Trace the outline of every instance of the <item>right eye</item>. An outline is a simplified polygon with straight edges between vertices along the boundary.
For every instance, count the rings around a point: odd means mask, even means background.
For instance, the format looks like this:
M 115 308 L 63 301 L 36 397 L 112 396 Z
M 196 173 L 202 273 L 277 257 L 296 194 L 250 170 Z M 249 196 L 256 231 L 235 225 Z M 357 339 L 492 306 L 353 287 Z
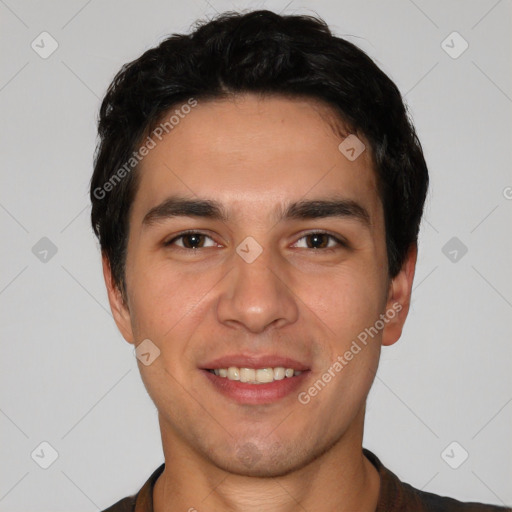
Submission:
M 179 235 L 164 243 L 166 247 L 174 245 L 183 249 L 190 249 L 194 250 L 209 247 L 214 247 L 218 245 L 211 237 L 202 233 L 193 231 L 188 231 Z M 210 242 L 207 246 L 206 244 L 208 239 Z

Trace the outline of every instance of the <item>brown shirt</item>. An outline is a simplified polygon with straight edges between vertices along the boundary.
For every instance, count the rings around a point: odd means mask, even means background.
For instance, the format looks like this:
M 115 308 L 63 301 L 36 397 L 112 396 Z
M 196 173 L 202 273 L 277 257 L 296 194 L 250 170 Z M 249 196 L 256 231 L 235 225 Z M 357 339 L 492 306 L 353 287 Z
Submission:
M 380 461 L 372 452 L 363 448 L 364 454 L 376 468 L 380 476 L 380 490 L 376 512 L 503 512 L 512 512 L 512 508 L 508 508 L 478 503 L 464 503 L 451 498 L 438 495 L 416 489 L 406 483 L 401 482 L 396 475 L 384 467 Z M 153 488 L 157 479 L 164 470 L 165 464 L 158 467 L 137 494 L 123 499 L 102 512 L 153 512 Z

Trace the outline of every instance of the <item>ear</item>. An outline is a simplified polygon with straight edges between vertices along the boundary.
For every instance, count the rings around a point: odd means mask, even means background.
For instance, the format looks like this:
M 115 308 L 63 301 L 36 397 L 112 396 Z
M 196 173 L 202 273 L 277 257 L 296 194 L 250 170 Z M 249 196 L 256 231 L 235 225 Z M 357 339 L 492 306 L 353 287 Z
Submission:
M 403 327 L 409 311 L 412 287 L 414 277 L 417 258 L 417 245 L 413 244 L 410 248 L 400 271 L 390 282 L 386 307 L 386 316 L 388 320 L 383 331 L 382 340 L 382 346 L 388 346 L 394 344 L 401 336 Z
M 123 298 L 121 291 L 113 279 L 110 263 L 106 255 L 107 254 L 102 254 L 102 259 L 103 273 L 108 295 L 109 302 L 113 317 L 119 330 L 126 341 L 133 344 L 134 340 L 129 309 Z

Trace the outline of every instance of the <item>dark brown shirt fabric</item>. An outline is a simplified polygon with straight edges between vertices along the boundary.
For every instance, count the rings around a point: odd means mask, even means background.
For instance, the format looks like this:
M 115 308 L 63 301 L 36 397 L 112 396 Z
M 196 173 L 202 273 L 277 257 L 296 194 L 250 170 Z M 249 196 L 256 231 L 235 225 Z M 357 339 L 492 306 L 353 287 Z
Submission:
M 406 483 L 401 482 L 396 475 L 383 466 L 380 460 L 369 450 L 363 448 L 364 455 L 371 461 L 378 471 L 381 484 L 376 512 L 512 512 L 512 508 L 501 507 L 479 503 L 464 503 L 451 498 L 438 495 L 416 489 Z M 165 464 L 158 467 L 137 494 L 123 499 L 102 512 L 153 512 L 153 488 L 157 479 L 164 470 Z

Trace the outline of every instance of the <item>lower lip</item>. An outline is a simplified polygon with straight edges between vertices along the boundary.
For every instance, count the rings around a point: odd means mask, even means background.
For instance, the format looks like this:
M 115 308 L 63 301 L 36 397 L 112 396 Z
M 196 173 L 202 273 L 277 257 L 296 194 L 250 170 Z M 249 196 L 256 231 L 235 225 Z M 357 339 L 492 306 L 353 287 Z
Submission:
M 202 372 L 215 388 L 225 396 L 239 403 L 248 404 L 265 404 L 275 402 L 286 397 L 304 387 L 304 382 L 310 371 L 303 371 L 300 375 L 275 381 L 269 383 L 257 384 L 249 384 L 217 376 L 207 370 L 201 370 Z

